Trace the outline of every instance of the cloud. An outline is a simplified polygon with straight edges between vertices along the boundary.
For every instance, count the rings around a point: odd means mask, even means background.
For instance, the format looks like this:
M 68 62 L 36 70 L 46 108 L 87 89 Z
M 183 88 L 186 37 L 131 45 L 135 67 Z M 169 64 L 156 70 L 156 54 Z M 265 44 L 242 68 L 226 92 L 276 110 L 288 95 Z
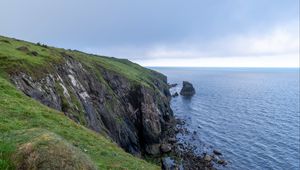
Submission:
M 100 49 L 102 48 L 84 48 L 83 50 L 88 52 L 124 58 L 128 58 L 133 61 L 146 66 L 210 66 L 243 67 L 241 66 L 248 67 L 254 66 L 259 67 L 298 67 L 299 61 L 299 21 L 294 21 L 283 24 L 279 24 L 264 32 L 252 32 L 241 34 L 233 34 L 211 40 L 203 41 L 197 41 L 193 39 L 186 38 L 181 41 L 177 42 L 158 43 L 145 46 L 122 46 Z
M 299 58 L 295 58 L 295 56 L 293 55 L 282 55 L 280 56 L 271 56 L 249 57 L 226 57 L 216 58 L 218 57 L 212 58 L 201 58 L 187 59 L 179 58 L 167 59 L 163 58 L 159 59 L 141 60 L 136 60 L 134 61 L 141 64 L 144 66 L 154 66 L 163 67 L 167 66 L 172 67 L 299 67 Z
M 286 56 L 295 56 L 291 58 L 295 63 L 299 49 L 299 0 L 250 0 L 246 1 L 234 0 L 226 0 L 222 1 L 214 0 L 193 0 L 186 2 L 179 0 L 156 0 L 148 1 L 128 0 L 120 1 L 116 0 L 106 1 L 92 0 L 76 2 L 69 0 L 46 0 L 42 2 L 38 0 L 21 1 L 17 0 L 0 1 L 1 8 L 0 13 L 0 34 L 3 35 L 34 42 L 41 42 L 55 46 L 80 50 L 92 53 L 130 59 L 143 65 L 147 63 L 162 64 L 158 62 L 176 65 L 175 60 L 184 63 L 190 63 L 203 62 L 208 60 L 217 62 L 222 58 L 262 58 L 266 56 L 272 57 L 278 61 Z
M 233 36 L 231 41 L 228 37 L 225 41 L 223 40 L 215 45 L 220 46 L 228 50 L 223 49 L 228 56 L 238 56 L 236 55 L 243 56 L 254 56 L 269 55 L 273 55 L 292 54 L 299 53 L 299 22 L 294 22 L 292 23 L 279 25 L 270 30 L 270 31 L 263 34 L 245 35 L 239 35 Z
M 136 58 L 135 61 L 147 66 L 161 66 L 165 65 L 172 66 L 218 66 L 249 67 L 253 66 L 260 67 L 299 67 L 299 21 L 297 21 L 284 24 L 276 25 L 270 30 L 263 33 L 260 32 L 243 34 L 229 35 L 213 41 L 209 41 L 205 45 L 204 42 L 186 41 L 179 43 L 164 45 L 160 45 L 147 49 L 145 52 L 143 60 Z
M 254 33 L 231 35 L 222 38 L 207 42 L 203 46 L 204 42 L 190 42 L 186 41 L 179 44 L 178 43 L 165 45 L 158 45 L 149 49 L 145 53 L 146 58 L 179 58 L 186 59 L 214 57 L 254 57 L 276 55 L 297 55 L 299 52 L 299 27 L 297 22 L 293 22 L 288 24 L 277 26 L 264 33 Z

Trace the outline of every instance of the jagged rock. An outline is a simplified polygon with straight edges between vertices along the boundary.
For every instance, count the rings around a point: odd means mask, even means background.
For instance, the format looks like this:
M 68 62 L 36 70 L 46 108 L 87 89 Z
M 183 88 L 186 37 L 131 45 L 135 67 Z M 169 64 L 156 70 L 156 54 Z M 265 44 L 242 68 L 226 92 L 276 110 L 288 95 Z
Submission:
M 145 150 L 147 154 L 154 155 L 158 155 L 160 152 L 160 144 L 156 144 L 152 145 L 146 145 Z
M 222 153 L 218 150 L 213 150 L 213 153 L 216 155 L 222 155 Z
M 172 144 L 177 142 L 176 138 L 169 138 L 168 141 L 169 143 L 173 143 Z
M 169 88 L 172 88 L 177 86 L 179 84 L 175 83 L 172 83 L 174 84 L 169 84 Z
M 168 144 L 162 144 L 160 148 L 161 152 L 164 153 L 170 152 L 172 149 L 172 145 Z
M 222 160 L 218 160 L 217 163 L 222 165 L 226 165 L 227 164 L 226 161 L 221 159 Z
M 195 90 L 193 86 L 190 82 L 184 81 L 183 82 L 183 86 L 180 92 L 181 95 L 184 96 L 193 96 L 195 94 Z
M 172 96 L 172 97 L 176 97 L 179 96 L 178 92 L 175 92 Z

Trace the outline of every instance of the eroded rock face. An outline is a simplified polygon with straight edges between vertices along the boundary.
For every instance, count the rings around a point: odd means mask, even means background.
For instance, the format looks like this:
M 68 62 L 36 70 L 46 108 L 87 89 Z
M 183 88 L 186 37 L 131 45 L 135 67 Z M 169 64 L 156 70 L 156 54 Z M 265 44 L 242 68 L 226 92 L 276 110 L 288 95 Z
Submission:
M 181 95 L 184 96 L 193 96 L 195 94 L 195 90 L 193 86 L 190 82 L 184 81 L 183 82 L 183 86 L 180 92 Z
M 150 87 L 140 84 L 133 84 L 126 78 L 117 73 L 105 69 L 99 65 L 98 70 L 101 74 L 101 79 L 94 72 L 71 56 L 64 54 L 64 64 L 57 65 L 53 72 L 39 78 L 33 78 L 29 75 L 21 72 L 11 76 L 12 82 L 27 95 L 50 107 L 63 112 L 74 121 L 100 133 L 107 134 L 116 142 L 128 152 L 139 155 L 144 153 L 149 154 L 156 154 L 159 149 L 159 144 L 164 137 L 162 132 L 166 127 L 167 122 L 173 118 L 173 114 L 169 104 L 171 96 L 168 88 L 167 81 L 165 76 L 160 75 L 160 81 L 153 79 L 155 87 Z

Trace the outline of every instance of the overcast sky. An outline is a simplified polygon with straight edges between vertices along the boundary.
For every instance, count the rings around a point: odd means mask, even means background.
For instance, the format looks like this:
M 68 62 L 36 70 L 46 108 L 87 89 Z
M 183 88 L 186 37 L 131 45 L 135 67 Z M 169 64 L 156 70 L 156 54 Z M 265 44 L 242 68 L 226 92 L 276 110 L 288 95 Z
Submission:
M 146 0 L 35 0 L 0 0 L 0 34 L 7 36 L 34 42 L 40 42 L 54 46 L 80 50 L 91 53 L 126 58 L 145 66 L 187 66 L 226 67 L 230 66 L 243 67 L 299 67 L 299 0 Z

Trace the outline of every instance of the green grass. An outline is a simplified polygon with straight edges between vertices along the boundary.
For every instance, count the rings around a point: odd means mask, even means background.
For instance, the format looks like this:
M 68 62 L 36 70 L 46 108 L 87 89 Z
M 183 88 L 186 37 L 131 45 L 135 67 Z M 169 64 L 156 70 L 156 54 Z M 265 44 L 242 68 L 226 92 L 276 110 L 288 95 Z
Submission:
M 45 48 L 32 43 L 27 42 L 13 39 L 0 36 L 0 69 L 4 70 L 9 73 L 13 73 L 20 70 L 31 73 L 33 75 L 40 75 L 36 73 L 37 69 L 40 73 L 46 73 L 50 71 L 54 64 L 61 63 L 62 59 L 58 51 L 53 48 Z M 28 48 L 30 52 L 36 51 L 38 54 L 37 56 L 33 56 L 24 51 L 17 50 L 20 47 L 24 47 Z
M 90 71 L 95 72 L 99 81 L 106 85 L 110 93 L 114 93 L 109 87 L 104 80 L 99 68 L 100 67 L 125 77 L 134 85 L 145 85 L 143 86 L 154 88 L 153 80 L 162 81 L 156 78 L 163 76 L 152 71 L 144 68 L 127 60 L 91 55 L 76 51 L 66 50 L 53 47 L 45 47 L 32 43 L 0 36 L 0 169 L 14 169 L 14 165 L 11 156 L 16 153 L 20 145 L 29 142 L 32 137 L 34 137 L 35 133 L 26 133 L 32 129 L 40 129 L 38 133 L 45 132 L 54 133 L 73 146 L 74 146 L 87 154 L 99 169 L 159 169 L 159 167 L 126 153 L 107 137 L 103 134 L 99 134 L 80 125 L 67 118 L 63 113 L 53 110 L 26 96 L 15 88 L 9 81 L 9 75 L 22 71 L 27 73 L 33 77 L 40 77 L 53 71 L 55 65 L 64 62 L 62 53 L 66 53 L 72 56 L 79 61 Z M 29 51 L 21 51 L 16 48 L 26 46 Z M 37 56 L 30 55 L 32 51 L 37 52 Z M 112 102 L 117 99 L 113 98 Z M 28 135 L 21 135 L 24 133 Z
M 153 80 L 155 79 L 159 81 L 163 75 L 159 74 L 153 70 L 147 69 L 129 61 L 125 59 L 119 59 L 112 57 L 108 57 L 84 53 L 76 50 L 67 50 L 48 46 L 47 48 L 33 43 L 28 42 L 0 36 L 0 69 L 1 69 L 10 74 L 21 70 L 25 72 L 29 72 L 31 76 L 38 77 L 48 73 L 52 71 L 54 65 L 58 64 L 63 62 L 63 58 L 62 53 L 70 55 L 80 62 L 91 71 L 96 72 L 96 73 L 99 72 L 99 67 L 103 68 L 125 77 L 129 80 L 134 84 L 141 84 L 145 86 L 154 88 Z M 18 50 L 19 47 L 27 47 L 30 52 L 34 51 L 38 53 L 38 56 L 33 56 L 23 51 Z M 103 78 L 100 73 L 97 73 L 100 82 Z
M 26 96 L 16 89 L 4 78 L 0 77 L 0 136 L 0 169 L 7 169 L 4 167 L 11 167 L 12 163 L 10 159 L 11 154 L 15 153 L 17 147 L 30 139 L 33 136 L 28 136 L 16 135 L 18 131 L 35 128 L 44 129 L 54 133 L 62 137 L 62 138 L 83 151 L 86 150 L 86 152 L 97 166 L 101 169 L 158 169 L 160 168 L 145 161 L 140 159 L 139 159 L 125 152 L 121 149 L 108 138 L 94 132 L 84 127 L 73 122 L 61 113 L 49 108 Z

